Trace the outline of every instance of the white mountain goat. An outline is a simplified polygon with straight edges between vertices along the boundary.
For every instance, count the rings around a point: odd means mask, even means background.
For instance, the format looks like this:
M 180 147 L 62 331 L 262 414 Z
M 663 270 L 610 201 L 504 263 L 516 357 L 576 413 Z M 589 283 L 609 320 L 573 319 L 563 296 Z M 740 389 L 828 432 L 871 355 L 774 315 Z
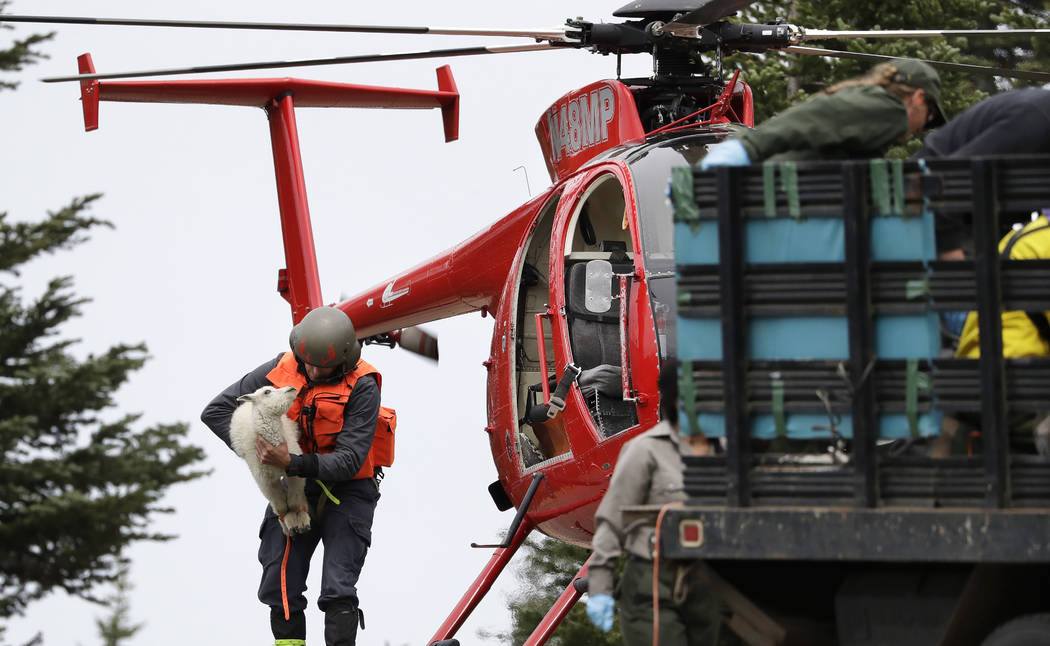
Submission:
M 242 402 L 235 410 L 231 419 L 230 430 L 231 443 L 235 452 L 247 462 L 252 475 L 280 521 L 285 533 L 289 535 L 309 531 L 310 521 L 305 493 L 305 479 L 298 477 L 286 477 L 286 483 L 280 482 L 285 472 L 278 467 L 262 464 L 258 459 L 255 448 L 255 439 L 258 434 L 275 447 L 285 441 L 290 453 L 298 455 L 302 453 L 298 443 L 299 432 L 298 425 L 286 415 L 296 396 L 296 388 L 291 386 L 280 388 L 265 385 L 253 393 L 240 396 L 237 401 Z

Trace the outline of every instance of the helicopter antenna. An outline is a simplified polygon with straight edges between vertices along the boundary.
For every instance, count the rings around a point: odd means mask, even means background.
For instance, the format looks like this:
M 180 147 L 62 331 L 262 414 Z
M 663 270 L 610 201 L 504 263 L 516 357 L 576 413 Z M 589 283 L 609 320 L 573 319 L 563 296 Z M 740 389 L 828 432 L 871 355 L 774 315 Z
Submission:
M 521 165 L 512 170 L 517 171 L 515 170 L 521 169 L 524 173 L 528 194 L 531 199 L 532 194 L 527 172 L 527 168 L 523 165 Z

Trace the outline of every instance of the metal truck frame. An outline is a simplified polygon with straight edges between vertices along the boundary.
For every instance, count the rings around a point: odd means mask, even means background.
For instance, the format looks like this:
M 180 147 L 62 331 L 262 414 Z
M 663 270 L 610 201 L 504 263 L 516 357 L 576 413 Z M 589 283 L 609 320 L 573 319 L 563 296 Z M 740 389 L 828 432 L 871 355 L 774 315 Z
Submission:
M 1050 409 L 1050 357 L 1003 359 L 1001 310 L 1050 311 L 1050 260 L 1000 260 L 1000 218 L 1050 207 L 1050 156 L 1009 157 L 895 162 L 818 162 L 685 171 L 692 183 L 693 204 L 676 206 L 676 220 L 697 227 L 717 225 L 718 262 L 690 264 L 678 242 L 679 321 L 702 315 L 720 320 L 722 359 L 690 362 L 682 353 L 683 405 L 725 416 L 724 454 L 685 458 L 686 505 L 662 510 L 658 524 L 660 557 L 704 560 L 708 584 L 717 586 L 732 603 L 734 628 L 754 644 L 988 644 L 1050 644 L 1050 458 L 1011 449 L 1010 415 Z M 930 311 L 975 310 L 979 313 L 980 359 L 920 358 L 916 361 L 880 358 L 875 351 L 874 319 L 877 314 Z M 911 217 L 931 210 L 947 214 L 972 213 L 975 247 L 972 261 L 873 261 L 870 220 L 891 210 Z M 768 217 L 842 218 L 846 261 L 767 267 L 745 261 L 746 222 Z M 747 355 L 750 316 L 844 313 L 848 327 L 848 356 L 838 360 L 753 360 Z M 772 442 L 751 436 L 750 415 L 826 410 L 832 430 L 836 416 L 850 414 L 852 433 L 848 439 L 831 434 L 822 464 L 793 459 Z M 888 442 L 877 438 L 879 411 L 969 415 L 981 432 L 968 439 L 973 454 L 939 458 L 927 457 L 920 437 Z M 770 386 L 770 374 L 788 375 L 779 393 Z M 767 285 L 773 272 L 782 277 L 774 290 Z M 845 448 L 846 461 L 834 460 L 835 451 Z M 1024 641 L 1045 631 L 1042 641 Z

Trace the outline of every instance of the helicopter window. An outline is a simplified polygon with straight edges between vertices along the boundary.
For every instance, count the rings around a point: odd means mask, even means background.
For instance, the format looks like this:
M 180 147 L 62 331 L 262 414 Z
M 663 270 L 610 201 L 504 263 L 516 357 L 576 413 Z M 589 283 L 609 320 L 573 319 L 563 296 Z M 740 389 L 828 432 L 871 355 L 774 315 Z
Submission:
M 605 174 L 594 181 L 586 191 L 570 222 L 571 240 L 566 246 L 566 252 L 569 257 L 581 252 L 601 252 L 608 253 L 610 242 L 622 243 L 624 251 L 629 252 L 633 251 L 630 234 L 624 215 L 625 209 L 624 189 L 613 174 Z
M 566 286 L 566 319 L 574 362 L 583 369 L 579 383 L 590 412 L 601 434 L 607 437 L 638 424 L 634 404 L 623 400 L 620 350 L 621 346 L 620 320 L 619 277 L 612 275 L 608 289 L 614 297 L 609 311 L 598 313 L 586 308 L 587 284 L 587 262 L 595 260 L 609 261 L 613 274 L 634 274 L 632 235 L 625 217 L 626 202 L 623 186 L 612 173 L 600 176 L 587 188 L 570 224 L 571 239 L 566 244 L 565 268 Z
M 567 436 L 560 420 L 546 420 L 545 416 L 534 415 L 535 421 L 529 421 L 529 410 L 542 402 L 542 381 L 554 374 L 555 356 L 549 319 L 541 319 L 546 363 L 540 361 L 539 340 L 535 323 L 536 315 L 546 312 L 551 299 L 549 281 L 551 231 L 560 193 L 551 197 L 543 209 L 526 245 L 519 277 L 514 329 L 515 349 L 516 406 L 519 423 L 517 446 L 523 467 L 527 469 L 569 453 Z

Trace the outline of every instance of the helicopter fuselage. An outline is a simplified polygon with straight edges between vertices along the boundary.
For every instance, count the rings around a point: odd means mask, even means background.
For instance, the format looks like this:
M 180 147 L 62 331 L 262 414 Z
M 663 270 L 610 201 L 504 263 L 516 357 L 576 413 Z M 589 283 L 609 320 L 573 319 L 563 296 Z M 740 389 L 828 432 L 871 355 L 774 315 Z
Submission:
M 659 397 L 656 385 L 661 359 L 674 355 L 673 223 L 667 193 L 671 167 L 695 164 L 710 144 L 732 132 L 728 126 L 717 125 L 676 131 L 647 140 L 630 89 L 616 81 L 601 81 L 560 98 L 542 115 L 536 128 L 554 183 L 546 191 L 463 243 L 341 304 L 363 336 L 477 310 L 494 315 L 491 353 L 484 363 L 488 371 L 486 432 L 502 490 L 513 505 L 520 508 L 537 472 L 544 476 L 528 503 L 527 520 L 547 535 L 582 546 L 590 545 L 595 507 L 603 495 L 623 444 L 658 421 Z M 584 372 L 565 394 L 563 410 L 551 410 L 550 403 L 568 364 Z M 601 268 L 607 272 L 595 288 L 594 275 Z M 598 308 L 588 301 L 597 295 L 606 299 Z

